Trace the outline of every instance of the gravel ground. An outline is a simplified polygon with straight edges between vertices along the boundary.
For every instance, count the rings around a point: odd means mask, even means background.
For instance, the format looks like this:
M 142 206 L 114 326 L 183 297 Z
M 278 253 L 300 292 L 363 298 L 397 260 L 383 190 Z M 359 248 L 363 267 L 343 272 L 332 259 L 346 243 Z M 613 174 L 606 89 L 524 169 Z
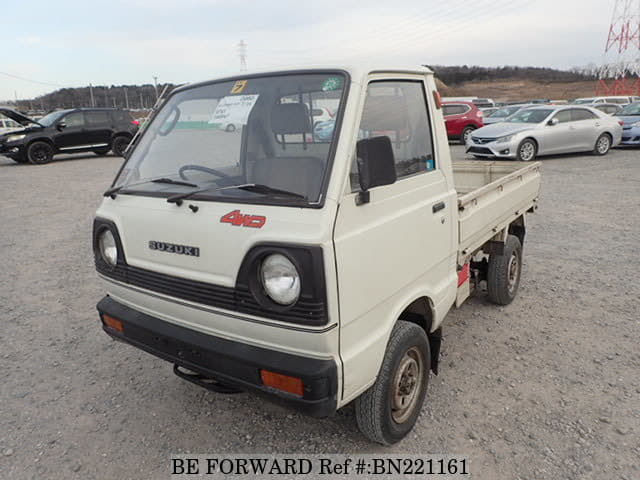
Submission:
M 608 157 L 566 156 L 543 159 L 543 188 L 539 214 L 530 216 L 523 280 L 518 299 L 508 307 L 496 308 L 479 295 L 451 313 L 445 323 L 440 375 L 431 379 L 427 403 L 412 435 L 389 449 L 370 444 L 359 435 L 351 406 L 326 421 L 311 419 L 262 401 L 250 394 L 222 397 L 174 377 L 170 365 L 134 348 L 111 341 L 99 328 L 95 305 L 104 293 L 93 268 L 90 235 L 93 213 L 121 161 L 116 157 L 76 156 L 44 166 L 18 165 L 0 157 L 0 189 L 4 198 L 0 212 L 0 336 L 2 357 L 0 419 L 0 478 L 94 479 L 167 478 L 171 452 L 388 453 L 453 453 L 469 457 L 474 479 L 640 479 L 640 355 L 639 351 L 640 283 L 637 278 L 640 262 L 640 150 L 614 150 Z M 464 156 L 461 147 L 453 147 L 455 157 Z

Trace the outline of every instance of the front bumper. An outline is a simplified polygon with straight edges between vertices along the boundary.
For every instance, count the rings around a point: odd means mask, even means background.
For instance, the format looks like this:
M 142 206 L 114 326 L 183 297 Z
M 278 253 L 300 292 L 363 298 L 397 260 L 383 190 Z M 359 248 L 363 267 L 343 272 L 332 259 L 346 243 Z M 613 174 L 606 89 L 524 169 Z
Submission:
M 640 127 L 632 127 L 634 128 L 625 129 L 623 130 L 621 142 L 620 144 L 625 145 L 640 145 Z
M 96 305 L 101 318 L 106 314 L 121 321 L 124 327 L 122 332 L 107 326 L 103 323 L 103 330 L 111 336 L 179 366 L 244 390 L 250 390 L 264 395 L 269 399 L 301 411 L 315 417 L 326 417 L 335 412 L 337 404 L 337 368 L 334 361 L 309 358 L 254 346 L 217 337 L 166 322 L 128 307 L 106 296 Z M 301 397 L 263 385 L 260 373 L 261 369 L 303 379 L 304 393 Z
M 466 146 L 466 153 L 481 157 L 494 158 L 496 157 L 503 158 L 515 159 L 517 155 L 517 142 L 512 141 L 504 143 L 499 143 L 492 141 L 480 143 L 471 139 Z

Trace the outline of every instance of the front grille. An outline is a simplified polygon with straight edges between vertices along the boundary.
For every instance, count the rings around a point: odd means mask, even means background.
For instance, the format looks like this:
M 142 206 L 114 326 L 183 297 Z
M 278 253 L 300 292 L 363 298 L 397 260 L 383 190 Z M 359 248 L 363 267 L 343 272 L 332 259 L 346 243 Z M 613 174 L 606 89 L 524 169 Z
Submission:
M 473 153 L 491 155 L 493 155 L 493 153 L 489 148 L 471 146 L 470 148 L 469 146 L 468 152 Z
M 484 138 L 472 137 L 474 143 L 479 144 L 486 144 L 495 141 L 495 138 Z
M 326 307 L 324 302 L 310 301 L 302 297 L 292 308 L 276 312 L 265 309 L 258 304 L 253 295 L 248 289 L 226 287 L 164 274 L 124 264 L 119 264 L 113 269 L 98 257 L 95 261 L 96 269 L 100 273 L 115 280 L 155 292 L 201 304 L 278 320 L 309 325 L 321 325 L 326 323 Z

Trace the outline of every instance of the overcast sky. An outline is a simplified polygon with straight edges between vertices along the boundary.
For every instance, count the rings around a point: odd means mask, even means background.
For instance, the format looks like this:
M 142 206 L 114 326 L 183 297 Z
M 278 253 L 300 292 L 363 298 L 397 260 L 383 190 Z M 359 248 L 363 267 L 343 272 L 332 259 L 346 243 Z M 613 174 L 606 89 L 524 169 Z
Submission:
M 2 41 L 0 52 L 0 99 L 27 98 L 54 90 L 60 86 L 149 83 L 156 74 L 160 81 L 179 83 L 201 80 L 240 70 L 236 44 L 243 38 L 248 45 L 248 67 L 252 69 L 283 65 L 362 61 L 389 64 L 443 64 L 547 66 L 565 68 L 601 61 L 613 4 L 613 0 L 317 0 L 313 1 L 289 0 L 112 0 L 107 2 L 94 0 L 9 0 L 2 3 Z M 8 74 L 31 80 L 11 78 Z

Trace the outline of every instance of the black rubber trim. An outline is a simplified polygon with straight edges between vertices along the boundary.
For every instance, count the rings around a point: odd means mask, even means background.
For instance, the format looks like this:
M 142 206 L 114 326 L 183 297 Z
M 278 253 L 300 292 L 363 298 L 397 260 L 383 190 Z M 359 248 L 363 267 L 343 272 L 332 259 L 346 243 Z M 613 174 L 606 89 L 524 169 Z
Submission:
M 325 417 L 335 412 L 337 404 L 337 368 L 333 360 L 321 360 L 275 351 L 217 337 L 166 322 L 126 306 L 106 296 L 96 305 L 100 315 L 106 314 L 123 322 L 123 333 L 103 325 L 104 331 L 114 338 L 130 344 L 158 357 L 210 378 L 219 379 L 222 383 L 266 395 L 269 399 L 289 406 L 312 416 Z M 263 385 L 260 376 L 260 368 L 303 379 L 304 393 L 302 397 L 277 390 Z

